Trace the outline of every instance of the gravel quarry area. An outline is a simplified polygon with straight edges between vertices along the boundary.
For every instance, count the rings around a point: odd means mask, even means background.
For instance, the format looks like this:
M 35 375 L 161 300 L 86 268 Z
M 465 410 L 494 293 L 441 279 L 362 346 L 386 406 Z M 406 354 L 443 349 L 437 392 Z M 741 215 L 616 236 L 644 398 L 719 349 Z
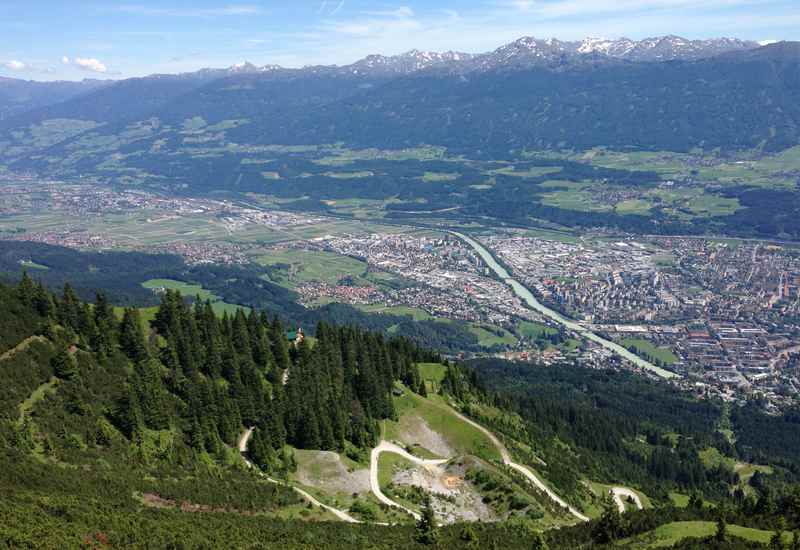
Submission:
M 406 469 L 396 473 L 392 480 L 395 485 L 407 485 L 419 487 L 432 494 L 433 505 L 438 519 L 445 524 L 460 522 L 491 521 L 497 519 L 490 508 L 482 502 L 481 494 L 464 478 L 464 468 L 457 465 L 455 460 L 450 463 L 441 465 L 417 465 L 412 468 Z

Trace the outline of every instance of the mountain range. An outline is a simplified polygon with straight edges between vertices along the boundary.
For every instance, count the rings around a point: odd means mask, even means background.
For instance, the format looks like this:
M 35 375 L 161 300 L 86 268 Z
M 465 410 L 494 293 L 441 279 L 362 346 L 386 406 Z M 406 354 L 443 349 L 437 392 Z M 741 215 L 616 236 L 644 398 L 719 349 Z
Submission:
M 348 66 L 316 66 L 294 69 L 245 63 L 224 69 L 210 69 L 175 75 L 159 75 L 102 83 L 87 81 L 67 88 L 63 83 L 26 83 L 31 87 L 52 86 L 53 94 L 24 94 L 18 91 L 12 100 L 0 97 L 0 144 L 0 162 L 21 169 L 54 169 L 53 159 L 73 158 L 72 149 L 84 150 L 86 141 L 115 135 L 128 152 L 148 156 L 154 141 L 167 139 L 158 151 L 181 148 L 179 135 L 185 121 L 198 117 L 211 127 L 222 123 L 224 140 L 242 145 L 342 143 L 359 147 L 403 148 L 429 144 L 471 154 L 503 155 L 524 149 L 609 147 L 683 151 L 699 148 L 783 150 L 800 142 L 800 43 L 784 42 L 761 47 L 758 43 L 726 38 L 698 42 L 669 36 L 638 41 L 588 39 L 577 43 L 524 37 L 486 54 L 410 52 L 396 56 L 370 56 Z M 156 123 L 158 131 L 141 134 L 141 128 Z M 20 91 L 24 81 L 12 81 Z
M 750 50 L 760 47 L 756 42 L 727 38 L 694 41 L 675 36 L 656 37 L 637 41 L 625 38 L 615 39 L 588 38 L 581 41 L 572 42 L 555 39 L 538 39 L 528 35 L 485 54 L 472 54 L 448 51 L 443 53 L 412 50 L 403 54 L 389 57 L 373 55 L 344 68 L 356 71 L 382 71 L 397 74 L 405 74 L 433 68 L 466 72 L 477 70 L 491 70 L 510 65 L 519 66 L 558 62 L 564 63 L 579 62 L 588 58 L 596 60 L 602 57 L 633 62 L 649 62 L 702 59 L 729 52 Z
M 732 38 L 721 38 L 705 40 L 689 40 L 676 36 L 663 36 L 636 41 L 626 38 L 615 39 L 587 38 L 581 41 L 561 41 L 555 38 L 542 39 L 526 36 L 490 52 L 479 54 L 451 51 L 444 52 L 422 51 L 414 49 L 395 56 L 370 55 L 350 65 L 305 67 L 300 71 L 338 71 L 356 74 L 386 74 L 403 75 L 430 69 L 465 72 L 477 70 L 492 70 L 508 65 L 532 65 L 557 61 L 567 63 L 589 58 L 597 59 L 603 57 L 634 62 L 652 62 L 702 59 L 729 52 L 751 50 L 759 47 L 759 43 Z M 221 70 L 205 69 L 206 73 L 216 74 L 259 73 L 287 70 L 277 65 L 258 66 L 246 62 Z
M 178 76 L 195 80 L 218 78 L 240 74 L 272 73 L 281 71 L 310 72 L 339 72 L 372 75 L 384 74 L 403 75 L 434 68 L 463 71 L 495 69 L 504 65 L 526 63 L 533 64 L 556 60 L 565 62 L 600 56 L 634 62 L 649 62 L 702 59 L 729 52 L 751 50 L 759 47 L 760 43 L 732 38 L 720 38 L 704 40 L 691 40 L 671 35 L 637 41 L 626 38 L 613 39 L 587 38 L 581 41 L 561 41 L 557 39 L 539 39 L 527 36 L 486 53 L 478 54 L 450 51 L 444 52 L 422 51 L 414 49 L 398 55 L 388 56 L 373 54 L 346 66 L 310 66 L 299 69 L 287 69 L 275 64 L 258 66 L 246 61 L 227 68 L 208 68 Z M 76 82 L 61 81 L 39 82 L 0 77 L 0 119 L 24 110 L 58 102 L 113 82 L 108 80 L 87 79 Z M 153 75 L 149 78 L 156 78 L 164 75 Z

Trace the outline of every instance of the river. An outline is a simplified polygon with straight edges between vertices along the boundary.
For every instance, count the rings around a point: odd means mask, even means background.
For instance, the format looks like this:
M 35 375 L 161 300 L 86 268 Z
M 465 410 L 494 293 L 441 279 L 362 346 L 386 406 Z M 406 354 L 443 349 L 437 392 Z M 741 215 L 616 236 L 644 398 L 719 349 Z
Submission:
M 592 332 L 582 325 L 565 317 L 556 311 L 539 302 L 530 290 L 511 276 L 505 268 L 497 262 L 492 253 L 480 243 L 462 233 L 451 231 L 450 232 L 471 246 L 496 275 L 512 288 L 517 296 L 521 298 L 530 308 L 535 310 L 557 323 L 576 333 L 583 338 L 592 341 L 640 367 L 649 371 L 665 379 L 671 379 L 679 377 L 678 375 L 655 365 L 632 353 L 622 346 L 612 341 L 606 339 Z

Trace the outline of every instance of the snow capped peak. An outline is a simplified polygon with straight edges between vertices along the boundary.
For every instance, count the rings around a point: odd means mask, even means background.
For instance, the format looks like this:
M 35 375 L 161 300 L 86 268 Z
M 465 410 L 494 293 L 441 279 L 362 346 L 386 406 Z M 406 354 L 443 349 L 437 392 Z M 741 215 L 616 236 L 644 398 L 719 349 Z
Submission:
M 521 56 L 529 58 L 549 59 L 554 58 L 559 56 L 567 51 L 564 44 L 555 38 L 545 39 L 540 39 L 530 36 L 526 36 L 520 38 L 513 42 L 499 48 L 488 56 L 492 58 L 496 61 L 507 62 L 515 59 Z
M 577 53 L 582 54 L 589 54 L 598 53 L 614 57 L 622 56 L 629 52 L 635 45 L 633 41 L 627 38 L 613 39 L 589 37 L 583 40 L 579 45 L 577 49 Z
M 413 49 L 404 53 L 393 56 L 370 55 L 350 66 L 353 73 L 357 74 L 369 70 L 379 70 L 386 73 L 405 74 L 450 63 L 472 59 L 470 54 L 450 51 L 446 52 L 435 52 Z
M 248 61 L 244 61 L 239 63 L 234 64 L 230 69 L 231 72 L 255 72 L 259 69 L 256 66 Z
M 381 76 L 406 75 L 425 70 L 439 70 L 461 73 L 507 67 L 521 68 L 538 66 L 565 67 L 575 63 L 600 63 L 617 61 L 638 62 L 691 61 L 710 57 L 729 52 L 755 49 L 759 47 L 759 43 L 730 38 L 721 38 L 705 40 L 690 40 L 679 36 L 670 35 L 647 38 L 637 41 L 626 38 L 589 37 L 575 42 L 561 41 L 555 38 L 542 39 L 531 36 L 523 36 L 488 53 L 472 54 L 451 51 L 439 52 L 412 49 L 397 55 L 388 56 L 373 54 L 347 66 L 307 67 L 301 70 L 311 70 L 319 72 L 342 71 L 348 74 L 364 76 Z M 245 60 L 226 69 L 206 69 L 200 72 L 215 74 L 234 74 L 265 73 L 284 69 L 276 65 L 256 66 Z M 767 45 L 774 41 L 763 41 L 760 45 Z
M 221 72 L 233 74 L 239 74 L 260 73 L 280 70 L 283 68 L 278 65 L 271 65 L 257 66 L 248 61 L 244 61 L 235 64 L 226 69 L 203 69 L 206 71 L 217 72 Z

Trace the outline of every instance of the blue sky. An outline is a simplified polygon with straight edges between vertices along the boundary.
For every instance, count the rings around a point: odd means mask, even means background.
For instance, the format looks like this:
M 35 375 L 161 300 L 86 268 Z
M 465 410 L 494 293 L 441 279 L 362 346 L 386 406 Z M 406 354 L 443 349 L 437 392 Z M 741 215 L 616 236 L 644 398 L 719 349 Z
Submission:
M 577 39 L 589 36 L 611 38 L 625 36 L 635 39 L 673 33 L 689 38 L 732 36 L 756 40 L 800 40 L 800 8 L 797 0 L 402 0 L 296 0 L 292 1 L 244 0 L 236 2 L 169 0 L 94 1 L 74 0 L 0 0 L 0 76 L 45 80 L 95 77 L 112 78 L 190 71 L 205 67 L 226 67 L 245 60 L 258 64 L 278 64 L 291 67 L 312 64 L 345 64 L 372 53 L 395 54 L 414 48 L 431 50 L 488 51 L 524 35 Z

